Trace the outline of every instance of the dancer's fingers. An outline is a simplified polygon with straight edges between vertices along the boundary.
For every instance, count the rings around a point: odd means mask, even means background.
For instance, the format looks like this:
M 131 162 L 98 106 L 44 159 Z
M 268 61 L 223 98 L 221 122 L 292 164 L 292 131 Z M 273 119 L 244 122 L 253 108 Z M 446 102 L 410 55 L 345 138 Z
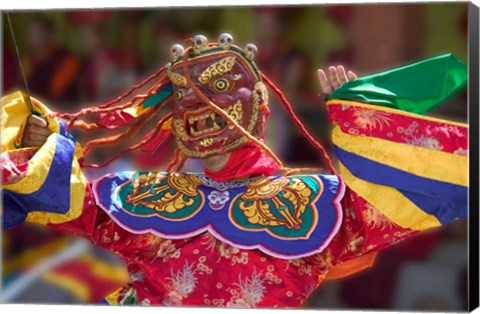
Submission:
M 347 75 L 345 69 L 342 65 L 338 65 L 340 66 L 337 66 L 337 75 L 339 79 L 340 85 L 342 85 L 348 81 Z
M 339 80 L 337 71 L 336 67 L 332 66 L 330 66 L 328 70 L 329 70 L 329 79 L 333 90 L 337 89 L 341 85 Z
M 329 95 L 332 91 L 332 88 L 325 73 L 322 69 L 318 69 L 320 70 L 317 70 L 317 74 L 320 86 L 321 93 Z
M 46 128 L 47 126 L 47 121 L 44 119 L 38 116 L 34 115 L 30 115 L 27 121 L 28 124 L 31 124 L 36 125 L 40 127 Z
M 47 137 L 51 134 L 51 131 L 49 129 L 41 127 L 34 125 L 30 125 L 28 128 L 30 133 L 35 134 L 41 135 Z
M 357 79 L 357 75 L 353 72 L 352 71 L 348 71 L 348 76 L 349 80 L 353 80 Z

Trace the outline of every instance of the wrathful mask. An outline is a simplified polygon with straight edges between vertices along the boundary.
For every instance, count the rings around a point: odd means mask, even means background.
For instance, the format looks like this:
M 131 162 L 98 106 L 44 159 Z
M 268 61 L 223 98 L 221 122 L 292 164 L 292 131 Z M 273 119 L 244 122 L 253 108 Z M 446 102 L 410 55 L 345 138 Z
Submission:
M 232 44 L 232 37 L 228 34 L 221 34 L 218 43 L 208 44 L 207 39 L 201 35 L 193 37 L 193 45 L 185 50 L 181 45 L 172 45 L 171 52 L 173 62 L 169 65 L 168 74 L 174 88 L 173 115 L 173 130 L 179 147 L 184 155 L 193 158 L 204 158 L 233 151 L 247 142 L 246 132 L 259 139 L 263 138 L 265 120 L 268 115 L 268 93 L 253 59 L 256 48 L 253 44 L 249 44 L 243 49 Z M 225 119 L 209 102 L 217 106 L 242 128 L 239 128 Z

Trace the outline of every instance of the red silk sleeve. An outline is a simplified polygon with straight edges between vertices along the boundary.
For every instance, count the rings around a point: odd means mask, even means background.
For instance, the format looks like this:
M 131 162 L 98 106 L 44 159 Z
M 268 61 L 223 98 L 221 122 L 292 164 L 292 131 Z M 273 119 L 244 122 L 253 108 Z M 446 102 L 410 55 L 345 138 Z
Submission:
M 90 185 L 87 185 L 85 193 L 83 209 L 80 216 L 70 221 L 58 224 L 49 223 L 47 226 L 54 229 L 70 235 L 79 236 L 92 241 L 95 237 L 95 233 L 99 226 L 109 221 L 110 219 L 107 214 L 97 207 Z
M 417 233 L 417 231 L 400 227 L 386 217 L 353 191 L 347 187 L 343 200 L 341 201 L 342 205 L 344 218 L 339 231 L 327 248 L 323 252 L 318 254 L 313 257 L 314 263 L 319 265 L 320 269 L 327 270 L 326 279 L 335 279 L 347 276 L 371 266 L 375 260 L 376 252 L 396 244 L 402 240 Z

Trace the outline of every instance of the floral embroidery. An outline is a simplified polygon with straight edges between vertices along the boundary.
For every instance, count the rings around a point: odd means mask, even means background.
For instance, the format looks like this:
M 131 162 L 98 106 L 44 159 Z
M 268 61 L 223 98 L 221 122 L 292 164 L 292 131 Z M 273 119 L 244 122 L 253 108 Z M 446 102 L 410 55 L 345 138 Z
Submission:
M 304 275 L 311 276 L 312 274 L 312 266 L 309 264 L 304 264 L 306 265 L 301 265 L 298 270 L 298 274 L 303 276 Z
M 371 204 L 367 203 L 365 205 L 365 209 L 361 214 L 363 219 L 369 228 L 374 229 L 378 228 L 382 231 L 383 231 L 388 228 L 388 229 L 392 229 L 392 227 L 396 225 L 395 224 L 379 211 L 372 206 Z
M 297 268 L 297 273 L 302 276 L 304 275 L 311 276 L 313 271 L 312 266 L 309 262 L 308 264 L 304 259 L 294 259 L 292 260 L 288 260 L 286 264 L 287 266 L 285 269 L 286 272 L 289 268 L 290 264 Z M 319 254 L 318 253 L 317 258 L 321 255 Z
M 194 291 L 198 280 L 195 274 L 197 270 L 195 268 L 193 262 L 190 266 L 188 263 L 188 260 L 186 260 L 183 269 L 179 270 L 175 273 L 171 269 L 171 276 L 166 278 L 167 282 L 166 287 L 168 291 L 167 295 L 163 302 L 164 305 L 169 306 L 182 305 L 182 300 Z
M 348 207 L 345 209 L 346 217 L 354 219 L 356 219 L 356 213 L 353 209 L 352 207 Z
M 390 126 L 390 121 L 392 121 L 389 113 L 379 111 L 374 109 L 360 108 L 354 108 L 353 116 L 357 118 L 354 121 L 355 124 L 362 129 L 366 129 L 370 130 L 374 129 L 378 127 L 382 131 L 384 126 Z
M 205 263 L 207 259 L 206 256 L 201 256 L 198 260 L 197 267 L 196 267 L 199 274 L 204 274 L 204 273 L 209 275 L 210 274 L 213 272 L 213 269 L 206 265 Z
M 325 253 L 317 254 L 314 259 L 321 272 L 324 272 L 331 268 L 333 264 L 333 258 L 332 254 L 331 249 L 326 249 Z
M 240 255 L 240 257 L 238 256 L 233 256 L 231 260 L 231 265 L 234 266 L 238 263 L 239 264 L 248 264 L 248 253 L 244 252 L 243 251 Z
M 394 233 L 394 238 L 389 241 L 389 245 L 393 245 L 397 244 L 407 237 L 412 235 L 412 234 L 416 232 L 412 230 L 408 230 L 404 231 L 398 231 Z
M 208 294 L 204 299 L 204 304 L 208 306 L 224 307 L 225 305 L 225 300 L 223 299 L 217 298 L 219 299 L 211 299 L 211 300 L 207 298 Z
M 108 229 L 103 229 L 101 232 L 101 239 L 100 241 L 105 244 L 109 244 L 113 241 L 112 240 L 110 233 L 110 230 Z
M 265 279 L 262 277 L 261 272 L 257 274 L 255 269 L 250 278 L 246 277 L 243 281 L 240 274 L 239 277 L 238 282 L 233 284 L 233 285 L 238 287 L 238 289 L 231 289 L 232 296 L 231 301 L 227 303 L 227 307 L 250 308 L 255 306 L 262 301 L 266 290 L 264 283 Z
M 201 237 L 205 240 L 201 242 L 202 245 L 206 245 L 208 250 L 217 252 L 219 256 L 217 262 L 222 258 L 230 259 L 233 255 L 239 253 L 240 251 L 239 249 L 223 242 L 218 240 L 215 238 L 209 233 L 206 233 Z
M 142 282 L 144 281 L 144 274 L 143 270 L 140 270 L 132 272 L 129 273 L 130 281 L 133 282 L 137 281 Z
M 266 280 L 270 283 L 269 284 L 273 283 L 277 284 L 281 284 L 282 283 L 282 279 L 273 272 L 267 272 L 265 276 Z
M 364 237 L 362 236 L 359 237 L 354 239 L 349 242 L 348 249 L 353 252 L 359 254 L 363 253 L 362 252 L 362 250 L 361 250 L 364 245 Z
M 288 270 L 290 265 L 293 265 L 295 267 L 300 267 L 300 265 L 305 263 L 305 260 L 300 258 L 301 259 L 295 259 L 287 260 L 286 262 L 286 266 L 285 271 L 287 271 Z
M 317 286 L 318 285 L 314 282 L 311 282 L 311 283 L 304 286 L 304 291 L 301 295 L 297 297 L 297 300 L 299 300 L 301 304 L 302 303 L 314 292 Z
M 145 235 L 145 240 L 147 247 L 145 250 L 145 254 L 149 257 L 154 261 L 159 258 L 162 258 L 162 261 L 165 262 L 172 258 L 179 258 L 181 254 L 181 250 L 176 248 L 175 244 L 170 240 L 166 240 L 158 237 L 152 234 Z
M 440 144 L 439 140 L 433 137 L 429 137 L 424 135 L 418 136 L 420 137 L 411 136 L 411 139 L 406 138 L 404 137 L 405 142 L 410 145 L 423 147 L 440 151 L 443 150 L 443 146 Z
M 347 241 L 347 245 L 344 249 L 344 254 L 348 254 L 346 253 L 351 252 L 358 254 L 357 255 L 362 253 L 362 250 L 361 250 L 364 245 L 364 237 L 360 236 L 360 232 L 359 230 L 355 231 L 353 231 L 353 226 L 349 225 L 344 228 Z
M 453 125 L 448 122 L 440 120 L 436 121 L 430 118 L 404 116 L 400 113 L 385 112 L 382 108 L 374 106 L 369 108 L 345 105 L 341 103 L 329 105 L 330 117 L 334 120 L 334 124 L 339 125 L 343 132 L 355 136 L 367 136 L 394 142 L 399 143 L 405 143 L 416 146 L 423 147 L 453 153 L 460 147 L 468 147 L 468 126 Z M 453 142 L 452 138 L 457 138 Z

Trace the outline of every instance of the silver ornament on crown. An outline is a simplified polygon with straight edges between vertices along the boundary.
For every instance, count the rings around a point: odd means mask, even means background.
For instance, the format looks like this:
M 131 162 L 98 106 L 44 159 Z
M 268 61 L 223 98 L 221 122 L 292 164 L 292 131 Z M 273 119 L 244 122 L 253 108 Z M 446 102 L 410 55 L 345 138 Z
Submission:
M 204 51 L 208 48 L 208 42 L 207 38 L 203 35 L 197 35 L 193 37 L 192 42 L 193 54 L 199 54 Z M 233 44 L 233 36 L 228 33 L 222 33 L 218 39 L 218 47 L 226 50 L 230 50 Z M 183 46 L 179 44 L 175 44 L 170 48 L 170 52 L 171 56 L 173 62 L 175 62 L 181 57 L 182 57 L 185 50 Z M 252 61 L 258 49 L 254 44 L 249 43 L 245 46 L 244 50 L 246 58 Z

